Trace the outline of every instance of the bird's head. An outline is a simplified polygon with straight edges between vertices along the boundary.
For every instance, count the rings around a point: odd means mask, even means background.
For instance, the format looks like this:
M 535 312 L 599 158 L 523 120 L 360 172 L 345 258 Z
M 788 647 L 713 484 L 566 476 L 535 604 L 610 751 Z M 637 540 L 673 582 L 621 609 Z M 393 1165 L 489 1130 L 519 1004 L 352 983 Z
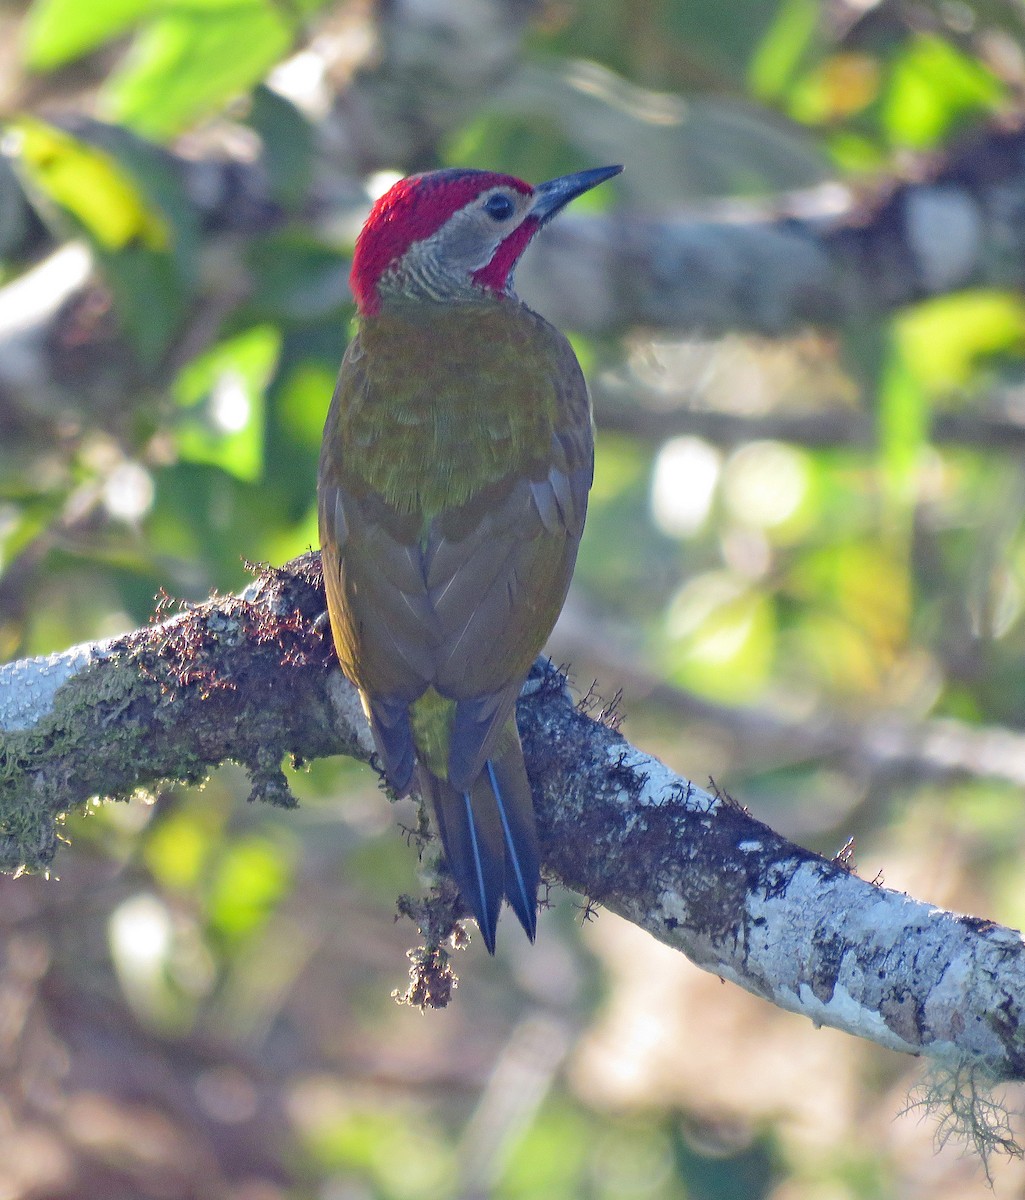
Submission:
M 623 170 L 618 165 L 563 176 L 533 187 L 516 177 L 482 170 L 444 169 L 402 179 L 376 202 L 357 240 L 352 264 L 351 285 L 360 313 L 373 314 L 390 297 L 444 302 L 472 298 L 484 292 L 506 293 L 511 290 L 513 268 L 536 232 L 572 199 Z

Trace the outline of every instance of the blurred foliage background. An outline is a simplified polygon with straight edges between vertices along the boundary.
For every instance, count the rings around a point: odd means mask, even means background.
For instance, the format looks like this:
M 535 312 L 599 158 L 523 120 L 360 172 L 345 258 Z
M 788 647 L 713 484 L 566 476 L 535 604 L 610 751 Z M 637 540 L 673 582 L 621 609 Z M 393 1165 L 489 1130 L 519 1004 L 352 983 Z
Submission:
M 493 167 L 536 179 L 608 161 L 628 170 L 588 202 L 663 220 L 838 178 L 862 186 L 908 168 L 911 153 L 940 155 L 962 131 L 1019 109 L 1025 88 L 1023 12 L 1002 0 L 848 3 L 838 0 L 524 0 L 380 5 L 303 0 L 6 0 L 0 7 L 4 154 L 0 167 L 0 657 L 45 653 L 146 623 L 160 590 L 189 601 L 246 584 L 243 558 L 281 563 L 315 543 L 314 478 L 321 426 L 352 313 L 346 278 L 353 237 L 372 197 L 403 172 L 453 163 Z M 368 769 L 325 760 L 294 774 L 298 812 L 254 811 L 242 771 L 225 767 L 205 784 L 70 817 L 55 879 L 0 880 L 0 1196 L 276 1200 L 443 1200 L 448 1197 L 853 1200 L 984 1195 L 980 1164 L 934 1143 L 935 1122 L 901 1112 L 918 1073 L 910 1061 L 778 1012 L 705 974 L 608 913 L 584 922 L 580 900 L 554 888 L 535 948 L 506 927 L 494 962 L 473 938 L 452 1007 L 425 1017 L 392 1003 L 412 930 L 393 923 L 395 895 L 423 885 L 401 829 L 413 810 L 387 804 Z M 573 594 L 551 652 L 570 661 L 579 691 L 624 692 L 625 734 L 701 784 L 710 776 L 780 831 L 827 854 L 855 833 L 861 872 L 926 899 L 1019 926 L 1024 921 L 1021 729 L 1025 726 L 1025 471 L 1014 447 L 930 440 L 933 417 L 1021 397 L 1025 307 L 1017 294 L 975 289 L 841 328 L 784 338 L 600 329 L 573 339 L 593 380 L 683 405 L 678 434 L 662 442 L 630 430 L 629 414 L 599 436 L 596 487 Z M 1015 1161 L 994 1163 L 997 1195 L 1023 1195 L 1025 1172 Z M 724 437 L 687 431 L 685 410 L 729 416 Z M 450 26 L 462 32 L 426 71 L 416 54 Z M 816 417 L 833 436 L 787 437 L 794 415 Z M 869 414 L 873 438 L 846 438 L 850 414 Z M 888 753 L 893 729 L 919 750 Z M 987 735 L 977 755 L 946 752 Z

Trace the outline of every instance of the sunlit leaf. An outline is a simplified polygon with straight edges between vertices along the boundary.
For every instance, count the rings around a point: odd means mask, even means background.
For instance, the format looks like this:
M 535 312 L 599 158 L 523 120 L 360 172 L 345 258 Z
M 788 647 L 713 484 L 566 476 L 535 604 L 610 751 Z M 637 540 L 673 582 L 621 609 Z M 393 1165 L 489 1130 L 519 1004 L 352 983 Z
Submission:
M 277 390 L 277 419 L 294 434 L 295 440 L 312 447 L 319 447 L 324 425 L 327 404 L 334 388 L 337 371 L 314 361 L 301 364 L 291 372 Z
M 650 585 L 650 575 L 664 569 L 669 543 L 653 529 L 650 514 L 650 451 L 635 440 L 615 434 L 600 434 L 596 453 L 598 462 L 588 515 L 588 524 L 577 561 L 575 576 L 578 586 L 589 587 L 602 605 L 623 603 L 636 612 L 639 606 L 648 613 L 660 609 L 663 599 L 656 589 L 638 584 L 641 579 Z
M 706 527 L 718 489 L 722 472 L 722 453 L 704 439 L 685 435 L 672 438 L 662 445 L 655 460 L 651 484 L 651 512 L 656 527 L 667 537 L 682 539 L 695 537 Z
M 144 1023 L 167 1032 L 182 1032 L 187 1028 L 190 1008 L 170 978 L 176 944 L 176 932 L 169 909 L 160 897 L 144 892 L 124 899 L 110 915 L 108 926 L 109 951 L 125 998 Z
M 793 90 L 790 99 L 789 111 L 794 118 L 809 124 L 835 123 L 862 111 L 877 98 L 881 80 L 880 65 L 874 57 L 861 53 L 848 52 L 831 56 L 803 77 Z
M 812 482 L 812 459 L 808 454 L 785 443 L 770 441 L 758 441 L 744 444 L 729 457 L 723 476 L 723 491 L 726 504 L 737 520 L 750 527 L 771 531 L 774 539 L 791 541 L 806 533 L 812 514 L 809 507 Z
M 49 495 L 32 494 L 25 488 L 5 486 L 0 492 L 0 497 L 12 497 L 0 501 L 0 575 L 6 565 L 32 542 L 60 512 L 61 498 L 59 492 Z M 8 484 L 14 481 L 4 480 Z
M 597 450 L 601 469 L 596 471 L 591 493 L 591 503 L 599 505 L 616 501 L 627 489 L 635 489 L 645 481 L 649 465 L 649 457 L 633 439 L 606 432 L 599 437 Z
M 95 122 L 88 126 L 88 144 L 112 156 L 144 195 L 151 209 L 163 218 L 169 229 L 170 243 L 168 247 L 183 282 L 192 280 L 196 273 L 196 263 L 201 236 L 199 212 L 178 165 L 161 146 L 133 135 L 121 127 Z
M 126 170 L 109 154 L 35 118 L 22 117 L 11 124 L 20 161 L 31 183 L 50 200 L 68 213 L 106 250 L 117 250 L 135 240 L 151 249 L 164 249 L 169 241 L 167 225 Z
M 888 160 L 888 152 L 878 141 L 846 128 L 839 128 L 828 135 L 827 143 L 833 160 L 842 171 L 857 174 L 883 170 Z
M 863 630 L 834 613 L 812 610 L 803 616 L 796 631 L 787 638 L 787 646 L 792 647 L 794 660 L 803 663 L 814 679 L 837 695 L 860 696 L 872 694 L 879 689 L 882 667 L 876 649 Z
M 852 693 L 872 692 L 908 641 L 912 609 L 911 585 L 908 562 L 898 547 L 891 547 L 876 539 L 844 540 L 805 554 L 793 568 L 786 590 L 800 602 L 795 630 L 787 636 L 794 645 L 790 660 L 812 664 L 821 680 L 836 691 Z
M 288 6 L 253 0 L 225 5 L 179 6 L 165 10 L 139 34 L 135 51 L 108 80 L 101 96 L 107 113 L 143 134 L 160 140 L 173 135 L 253 86 L 288 49 L 297 31 Z
M 398 1101 L 379 1100 L 336 1090 L 327 1079 L 300 1090 L 294 1108 L 301 1138 L 311 1157 L 323 1167 L 363 1180 L 374 1188 L 372 1194 L 394 1200 L 440 1200 L 451 1193 L 447 1186 L 457 1173 L 451 1143 L 426 1109 Z
M 236 938 L 249 934 L 262 925 L 289 886 L 292 873 L 290 853 L 285 847 L 264 837 L 251 836 L 229 843 L 217 865 L 208 899 L 208 910 L 211 923 L 220 933 Z
M 979 60 L 968 56 L 948 42 L 937 36 L 922 34 L 914 38 L 893 68 L 884 104 L 884 125 L 892 142 L 898 145 L 923 148 L 934 145 L 957 116 L 971 112 L 983 112 L 996 106 L 1005 94 L 1003 85 Z
M 143 844 L 143 855 L 148 867 L 158 881 L 168 887 L 181 889 L 191 887 L 198 882 L 214 848 L 216 829 L 211 821 L 203 818 L 199 812 L 186 808 L 162 817 L 148 833 Z
M 114 292 L 118 318 L 144 365 L 157 363 L 184 319 L 192 289 L 195 252 L 190 215 L 164 166 L 148 159 L 144 149 L 126 142 L 124 161 L 108 147 L 86 142 L 33 118 L 22 118 L 12 124 L 15 147 L 29 188 L 45 210 L 48 206 L 63 214 L 74 228 L 90 238 L 98 265 Z
M 921 379 L 913 369 L 898 340 L 893 338 L 878 385 L 878 426 L 880 462 L 889 513 L 902 528 L 917 495 L 919 472 L 930 432 L 932 409 L 929 395 Z
M 589 1154 L 595 1143 L 595 1129 L 586 1112 L 558 1097 L 548 1101 L 524 1135 L 519 1152 L 506 1164 L 497 1194 L 505 1200 L 539 1200 L 550 1197 L 569 1197 L 589 1194 L 584 1184 L 587 1175 Z
M 33 69 L 53 68 L 82 55 L 121 34 L 152 10 L 152 0 L 36 0 L 28 12 L 23 33 L 26 63 Z
M 313 127 L 291 102 L 271 89 L 261 85 L 253 90 L 247 122 L 261 137 L 268 178 L 276 199 L 288 210 L 296 210 L 306 198 L 312 178 L 316 145 Z
M 774 20 L 752 58 L 748 73 L 749 82 L 755 95 L 766 100 L 778 99 L 784 92 L 811 43 L 822 16 L 821 6 L 814 0 L 783 0 L 778 9 Z
M 260 559 L 275 563 L 286 562 L 319 545 L 319 532 L 317 506 L 312 499 L 315 494 L 315 463 L 311 462 L 308 471 L 304 472 L 302 478 L 307 481 L 307 491 L 312 500 L 303 518 L 290 525 L 282 525 L 260 531 L 257 553 Z
M 1020 352 L 1025 344 L 1025 302 L 1017 293 L 977 290 L 939 297 L 921 303 L 901 314 L 895 322 L 896 336 L 908 368 L 927 390 L 934 395 L 967 387 L 981 361 L 995 354 Z
M 182 420 L 176 432 L 179 456 L 190 461 L 215 465 L 244 480 L 258 479 L 263 467 L 264 415 L 264 392 L 276 362 L 280 341 L 279 331 L 270 326 L 258 326 L 219 344 L 189 365 L 180 375 L 174 389 L 177 402 L 191 411 L 191 419 Z
M 688 687 L 719 699 L 749 702 L 767 680 L 775 649 L 776 620 L 771 597 L 724 572 L 708 572 L 689 581 L 674 600 L 667 616 L 667 631 L 672 644 L 666 655 L 670 677 Z

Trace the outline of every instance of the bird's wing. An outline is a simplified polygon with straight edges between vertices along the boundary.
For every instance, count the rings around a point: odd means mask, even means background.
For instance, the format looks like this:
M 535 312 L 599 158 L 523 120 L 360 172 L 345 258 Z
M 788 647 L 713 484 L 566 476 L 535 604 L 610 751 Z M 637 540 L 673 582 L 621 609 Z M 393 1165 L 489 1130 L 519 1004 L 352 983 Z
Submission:
M 447 508 L 425 523 L 422 513 L 403 513 L 366 486 L 351 445 L 346 456 L 328 452 L 342 406 L 352 403 L 367 385 L 357 352 L 347 355 L 326 428 L 320 480 L 319 512 L 326 587 L 335 638 L 343 668 L 362 691 L 389 781 L 402 792 L 411 780 L 414 747 L 407 709 L 430 687 L 454 703 L 448 767 L 449 781 L 459 790 L 467 790 L 481 773 L 532 663 L 554 625 L 568 587 L 583 526 L 593 469 L 593 447 L 587 389 L 570 348 L 559 336 L 560 369 L 554 373 L 559 418 L 547 448 L 458 504 Z
M 566 342 L 563 361 L 552 377 L 560 391 L 556 410 L 561 418 L 551 437 L 549 453 L 523 473 L 513 473 L 432 524 L 426 557 L 428 598 L 438 622 L 439 643 L 435 652 L 435 688 L 457 702 L 453 721 L 448 776 L 456 788 L 468 787 L 483 769 L 497 737 L 514 708 L 524 678 L 554 626 L 566 596 L 584 526 L 588 493 L 593 475 L 593 443 L 589 397 L 577 363 Z
M 427 602 L 420 544 L 422 518 L 416 513 L 400 514 L 364 483 L 360 475 L 357 450 L 343 445 L 341 425 L 344 412 L 366 395 L 369 385 L 358 337 L 346 353 L 327 418 L 318 481 L 318 516 L 325 588 L 334 639 L 341 666 L 360 691 L 386 776 L 401 795 L 412 783 L 415 750 L 408 706 L 424 693 L 432 678 L 438 637 L 434 617 Z

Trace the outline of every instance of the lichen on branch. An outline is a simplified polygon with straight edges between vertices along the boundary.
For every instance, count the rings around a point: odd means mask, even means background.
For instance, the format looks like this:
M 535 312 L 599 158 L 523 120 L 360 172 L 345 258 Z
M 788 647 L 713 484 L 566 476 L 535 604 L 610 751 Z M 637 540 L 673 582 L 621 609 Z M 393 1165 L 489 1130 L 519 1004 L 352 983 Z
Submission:
M 827 860 L 781 838 L 717 788 L 699 788 L 625 741 L 615 713 L 603 710 L 597 720 L 574 704 L 562 672 L 539 659 L 517 711 L 534 794 L 545 873 L 636 923 L 701 966 L 786 1009 L 890 1047 L 949 1063 L 968 1063 L 990 1079 L 1025 1079 L 1025 944 L 1020 933 L 987 920 L 955 914 L 857 877 L 847 859 Z M 373 746 L 355 691 L 337 670 L 323 624 L 319 555 L 309 554 L 278 570 L 264 569 L 243 596 L 215 598 L 111 642 L 69 650 L 67 660 L 30 660 L 0 668 L 0 859 L 5 870 L 45 867 L 54 857 L 61 814 L 97 795 L 123 799 L 164 779 L 195 780 L 227 759 L 247 766 L 258 798 L 291 804 L 281 762 L 343 753 L 369 762 Z M 443 885 L 433 900 L 405 905 L 426 936 L 407 1000 L 418 1004 L 443 1003 L 454 985 L 446 956 L 460 914 Z M 40 682 L 56 673 L 64 681 L 48 691 Z

